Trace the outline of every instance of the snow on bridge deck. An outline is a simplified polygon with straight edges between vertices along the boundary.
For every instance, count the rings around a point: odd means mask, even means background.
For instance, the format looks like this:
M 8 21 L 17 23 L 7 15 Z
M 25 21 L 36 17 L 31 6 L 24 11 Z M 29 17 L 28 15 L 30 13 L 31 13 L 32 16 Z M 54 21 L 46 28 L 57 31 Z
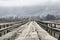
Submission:
M 57 40 L 57 39 L 48 34 L 45 30 L 40 27 L 35 21 L 33 21 L 28 24 L 30 25 L 27 24 L 22 27 L 26 27 L 24 29 L 22 28 L 24 30 L 20 31 L 22 30 L 17 31 L 18 37 L 14 40 Z

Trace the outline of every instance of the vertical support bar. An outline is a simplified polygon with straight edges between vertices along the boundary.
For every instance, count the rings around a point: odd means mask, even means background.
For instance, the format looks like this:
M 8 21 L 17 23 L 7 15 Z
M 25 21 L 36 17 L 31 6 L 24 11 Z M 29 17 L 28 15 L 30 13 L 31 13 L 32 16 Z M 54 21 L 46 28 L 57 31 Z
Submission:
M 49 23 L 48 26 L 49 28 Z
M 2 31 L 2 35 L 4 35 L 4 31 Z
M 50 30 L 51 32 L 51 36 L 52 34 L 52 30 Z
M 56 28 L 56 24 L 54 24 L 54 28 Z
M 51 29 L 50 30 L 50 34 L 52 34 Z
M 50 24 L 49 25 L 50 27 Z
M 11 30 L 7 30 L 7 33 L 11 32 L 9 31 Z
M 1 25 L 1 30 L 3 27 L 3 25 Z
M 52 32 L 50 28 L 50 33 L 52 36 Z
M 8 25 L 7 23 L 6 27 L 10 26 Z
M 7 30 L 5 30 L 5 35 L 7 32 Z
M 1 25 L 0 28 L 1 30 Z
M 51 26 L 52 28 L 52 24 L 50 24 Z
M 5 27 L 7 27 L 6 24 Z
M 50 30 L 49 28 L 49 32 L 50 34 Z
M 59 36 L 58 40 L 60 40 L 60 33 Z
M 52 27 L 54 27 L 54 24 L 52 24 Z
M 55 31 L 54 33 L 54 38 L 55 36 Z
M 49 33 L 49 28 L 48 31 Z
M 0 36 L 1 38 L 2 34 L 0 31 Z
M 5 32 L 4 30 L 4 34 L 5 36 Z
M 5 28 L 5 25 L 3 25 L 3 28 Z

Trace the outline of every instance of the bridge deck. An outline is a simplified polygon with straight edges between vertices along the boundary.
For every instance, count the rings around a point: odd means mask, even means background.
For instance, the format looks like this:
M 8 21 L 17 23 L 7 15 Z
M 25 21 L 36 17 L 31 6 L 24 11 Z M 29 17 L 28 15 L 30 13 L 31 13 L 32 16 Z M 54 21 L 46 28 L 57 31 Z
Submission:
M 37 23 L 32 21 L 29 25 L 25 26 L 26 28 L 22 31 L 23 32 L 19 34 L 18 38 L 14 39 L 17 40 L 57 40 L 57 39 L 48 34 L 45 30 L 40 27 Z
M 15 39 L 9 39 L 11 40 L 57 40 L 57 39 L 48 34 L 45 30 L 40 27 L 35 21 L 31 21 L 33 22 L 29 22 L 23 25 L 16 29 L 15 30 L 15 35 L 16 33 L 17 37 L 15 37 Z M 11 33 L 9 33 L 2 37 L 0 39 L 4 37 L 4 39 L 7 35 L 7 38 L 9 37 L 8 34 L 12 34 L 10 35 L 14 34 L 10 32 Z M 12 37 L 14 38 L 14 36 Z M 3 38 L 2 40 L 4 40 Z M 8 40 L 8 39 L 7 39 L 7 40 Z

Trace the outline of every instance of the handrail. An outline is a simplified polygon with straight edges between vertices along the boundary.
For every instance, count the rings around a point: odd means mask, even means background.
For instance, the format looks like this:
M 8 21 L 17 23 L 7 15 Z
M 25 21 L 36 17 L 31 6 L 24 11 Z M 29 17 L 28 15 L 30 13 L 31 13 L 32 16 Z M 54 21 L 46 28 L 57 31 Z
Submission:
M 13 31 L 8 33 L 5 35 L 1 37 L 0 38 L 2 40 L 13 40 L 18 36 L 17 31 L 21 29 L 21 27 L 19 27 L 13 30 Z M 26 23 L 24 22 L 23 22 L 24 24 Z M 21 24 L 16 24 L 19 25 Z
M 15 25 L 4 28 L 0 29 L 0 32 L 4 30 L 9 29 L 18 25 L 20 24 L 15 24 Z
M 15 29 L 16 28 L 17 28 L 22 25 L 28 22 L 23 22 L 25 21 L 21 22 L 20 24 L 20 22 L 14 25 L 1 29 L 0 28 L 0 33 L 4 32 L 8 30 L 10 31 L 8 33 Z M 4 36 L 6 34 L 5 32 Z
M 60 25 L 59 23 L 51 23 L 40 21 L 36 21 L 42 28 L 46 30 L 49 34 L 53 36 L 54 35 L 54 37 L 55 37 L 59 40 L 60 38 L 60 29 L 56 27 L 56 28 L 49 26 L 47 25 L 50 24 Z M 56 37 L 56 33 L 58 36 L 59 37 Z M 52 34 L 53 32 L 54 34 Z
M 18 22 L 14 22 L 4 23 L 0 23 L 0 25 L 4 25 L 11 24 L 16 24 L 24 21 L 16 21 Z
M 40 21 L 40 22 L 48 24 L 53 24 L 60 25 L 60 23 L 58 23 L 47 21 Z
M 16 26 L 24 24 L 25 23 L 19 23 L 14 25 L 1 29 L 0 28 L 0 32 L 4 30 L 9 29 L 13 27 L 14 28 Z

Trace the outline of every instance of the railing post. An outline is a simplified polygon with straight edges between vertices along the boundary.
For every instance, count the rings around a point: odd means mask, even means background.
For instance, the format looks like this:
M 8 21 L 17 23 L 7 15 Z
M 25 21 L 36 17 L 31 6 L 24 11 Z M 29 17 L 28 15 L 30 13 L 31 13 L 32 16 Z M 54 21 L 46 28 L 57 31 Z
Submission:
M 54 33 L 54 38 L 55 36 L 55 31 Z
M 52 27 L 52 24 L 50 22 L 49 26 Z
M 7 30 L 7 34 L 8 33 L 12 30 Z
M 49 25 L 50 27 L 50 24 Z
M 50 34 L 50 29 L 48 31 Z
M 52 29 L 51 31 L 51 36 L 52 34 Z
M 50 24 L 48 24 L 48 27 L 50 27 Z
M 7 24 L 6 26 L 8 27 L 10 25 Z
M 50 30 L 49 28 L 49 32 L 50 34 Z
M 2 35 L 4 35 L 4 31 L 2 31 Z
M 3 28 L 2 24 L 1 26 L 1 30 Z
M 0 36 L 1 38 L 2 34 L 0 31 Z
M 0 28 L 1 30 L 1 25 Z
M 60 33 L 59 36 L 58 40 L 60 40 Z
M 52 24 L 50 24 L 51 26 L 52 28 Z
M 7 32 L 7 30 L 5 30 L 5 35 Z
M 49 29 L 46 31 L 49 32 Z
M 54 28 L 56 28 L 56 24 L 54 24 Z

